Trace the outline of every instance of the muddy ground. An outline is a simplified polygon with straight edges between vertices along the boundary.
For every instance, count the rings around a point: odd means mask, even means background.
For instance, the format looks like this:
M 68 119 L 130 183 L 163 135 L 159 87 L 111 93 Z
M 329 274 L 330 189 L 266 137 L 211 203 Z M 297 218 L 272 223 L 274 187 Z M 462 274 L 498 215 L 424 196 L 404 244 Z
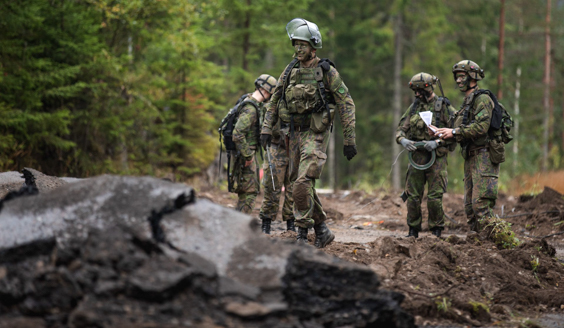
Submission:
M 401 306 L 415 316 L 417 325 L 442 326 L 485 326 L 564 327 L 564 199 L 561 194 L 546 187 L 537 197 L 501 195 L 494 212 L 510 223 L 521 244 L 513 249 L 505 249 L 489 241 L 487 236 L 470 233 L 464 215 L 462 195 L 445 194 L 444 201 L 446 228 L 441 239 L 436 239 L 426 228 L 427 211 L 424 204 L 424 230 L 418 239 L 406 238 L 407 230 L 405 220 L 407 208 L 398 196 L 384 191 L 372 193 L 342 191 L 337 193 L 321 193 L 320 198 L 328 214 L 328 224 L 336 235 L 336 240 L 323 251 L 349 261 L 364 264 L 376 272 L 382 279 L 384 288 L 404 293 L 407 297 Z M 210 188 L 200 188 L 198 196 L 232 208 L 236 201 L 236 195 Z M 283 231 L 285 226 L 277 220 L 270 238 L 295 239 L 295 233 Z M 259 195 L 253 214 L 257 219 L 261 200 Z M 310 231 L 310 243 L 315 238 Z

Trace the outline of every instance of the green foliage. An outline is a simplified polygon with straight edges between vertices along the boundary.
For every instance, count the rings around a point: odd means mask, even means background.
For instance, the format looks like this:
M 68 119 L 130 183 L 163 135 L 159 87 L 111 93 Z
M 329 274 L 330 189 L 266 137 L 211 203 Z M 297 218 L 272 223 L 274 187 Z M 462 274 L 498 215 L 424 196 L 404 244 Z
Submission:
M 446 313 L 447 312 L 449 311 L 452 305 L 452 304 L 451 300 L 447 297 L 441 297 L 437 296 L 435 299 L 435 304 L 437 305 L 437 309 Z
M 463 98 L 452 82 L 451 65 L 464 58 L 474 59 L 487 71 L 481 86 L 497 91 L 496 78 L 503 72 L 502 102 L 520 123 L 517 154 L 512 153 L 512 144 L 506 148 L 508 160 L 500 172 L 500 191 L 507 191 L 507 181 L 520 173 L 537 171 L 542 152 L 544 114 L 542 104 L 544 1 L 506 2 L 505 69 L 497 72 L 499 3 L 485 0 L 462 2 L 441 0 L 347 1 L 328 0 L 323 2 L 290 0 L 283 3 L 271 0 L 110 0 L 60 1 L 25 0 L 4 2 L 0 8 L 0 120 L 0 170 L 19 170 L 25 166 L 32 166 L 54 175 L 88 176 L 103 173 L 163 175 L 170 172 L 181 178 L 201 172 L 210 165 L 217 153 L 216 128 L 220 119 L 242 93 L 253 90 L 252 81 L 262 72 L 278 77 L 294 53 L 284 27 L 288 21 L 297 16 L 318 23 L 323 37 L 323 47 L 317 55 L 333 59 L 350 90 L 356 105 L 356 137 L 359 154 L 351 163 L 339 156 L 342 145 L 341 124 L 335 123 L 338 185 L 363 188 L 388 186 L 393 158 L 390 149 L 395 128 L 392 110 L 395 20 L 402 18 L 401 108 L 407 108 L 414 98 L 406 83 L 414 73 L 425 71 L 440 77 L 446 95 L 457 108 Z M 463 191 L 463 161 L 456 150 L 449 158 L 449 191 Z M 550 138 L 549 161 L 552 168 L 562 167 L 562 125 L 556 124 Z M 564 76 L 564 46 L 553 41 L 553 85 L 558 86 Z M 564 6 L 552 6 L 552 29 L 558 32 L 564 15 Z M 554 117 L 561 117 L 563 95 L 553 91 Z M 513 113 L 516 103 L 515 92 L 516 82 L 520 83 L 520 115 Z M 396 165 L 406 167 L 408 158 L 403 152 Z
M 482 311 L 486 311 L 488 314 L 490 311 L 490 309 L 488 305 L 481 302 L 471 300 L 471 301 L 467 302 L 472 306 L 472 309 L 473 313 L 477 314 Z
M 511 249 L 517 246 L 521 243 L 514 233 L 511 229 L 511 224 L 496 216 L 489 219 L 489 221 L 485 223 L 484 231 L 486 231 L 489 239 L 490 239 L 497 245 L 507 249 Z

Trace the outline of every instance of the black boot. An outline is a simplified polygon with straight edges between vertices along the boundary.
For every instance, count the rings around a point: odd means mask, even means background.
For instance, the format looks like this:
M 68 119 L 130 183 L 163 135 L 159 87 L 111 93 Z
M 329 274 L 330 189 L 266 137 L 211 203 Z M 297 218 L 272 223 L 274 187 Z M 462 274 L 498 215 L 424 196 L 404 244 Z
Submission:
M 439 238 L 441 237 L 441 235 L 442 229 L 438 228 L 434 228 L 436 229 L 432 229 L 431 232 L 434 235 Z
M 270 234 L 271 226 L 271 219 L 264 218 L 263 220 L 262 218 L 262 232 L 266 234 Z
M 410 237 L 412 236 L 416 238 L 418 238 L 418 230 L 414 229 L 416 228 L 409 227 L 409 232 L 407 236 L 405 237 Z
M 308 241 L 307 236 L 308 234 L 308 230 L 309 229 L 305 228 L 298 227 L 297 242 L 299 244 L 308 244 Z
M 318 225 L 314 225 L 314 227 L 316 238 L 314 244 L 315 247 L 319 248 L 323 248 L 334 240 L 335 236 L 326 225 L 324 222 Z
M 294 222 L 296 221 L 293 219 L 291 219 L 286 221 L 287 227 L 287 231 L 294 231 L 294 232 L 296 231 Z

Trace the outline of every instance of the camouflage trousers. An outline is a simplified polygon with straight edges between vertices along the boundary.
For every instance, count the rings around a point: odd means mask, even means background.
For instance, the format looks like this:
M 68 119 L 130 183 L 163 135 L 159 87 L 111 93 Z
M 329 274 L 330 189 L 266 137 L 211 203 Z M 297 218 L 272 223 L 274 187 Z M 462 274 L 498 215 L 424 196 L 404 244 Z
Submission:
M 437 228 L 444 229 L 444 214 L 442 201 L 443 195 L 447 189 L 448 182 L 447 165 L 448 167 L 447 155 L 441 157 L 437 157 L 434 164 L 429 168 L 425 170 L 417 170 L 411 165 L 408 167 L 406 179 L 406 191 L 408 195 L 407 204 L 407 222 L 408 226 L 421 232 L 422 218 L 421 204 L 424 192 L 425 184 L 428 184 L 428 198 L 427 202 L 428 214 L 428 225 L 431 230 Z M 422 164 L 428 162 L 430 153 L 424 150 L 418 150 L 413 153 L 412 158 L 415 163 Z
M 263 165 L 264 173 L 263 180 L 264 196 L 259 215 L 260 219 L 268 219 L 275 220 L 280 206 L 280 199 L 282 192 L 282 186 L 285 190 L 284 201 L 282 209 L 282 217 L 284 221 L 294 219 L 293 212 L 293 205 L 292 184 L 290 183 L 289 164 L 289 160 L 286 149 L 274 144 L 270 146 L 271 161 L 275 171 L 272 177 L 271 172 L 266 155 L 265 153 L 265 160 Z M 273 179 L 274 183 L 275 188 L 273 188 Z M 284 139 L 279 142 L 283 143 Z
M 326 151 L 329 141 L 329 130 L 322 133 L 315 133 L 310 130 L 304 131 L 295 131 L 293 137 L 290 137 L 289 147 L 290 165 L 290 178 L 293 188 L 295 226 L 303 228 L 310 228 L 318 224 L 323 223 L 326 219 L 326 214 L 323 210 L 321 203 L 315 191 L 315 180 L 319 178 L 327 158 Z
M 487 220 L 493 216 L 493 207 L 495 206 L 498 193 L 499 164 L 492 164 L 490 160 L 490 155 L 488 151 L 476 153 L 477 154 L 466 159 L 464 165 L 464 186 L 465 190 L 464 199 L 465 210 L 468 220 L 468 224 L 475 226 L 476 230 L 480 229 L 479 224 Z
M 236 191 L 238 195 L 238 201 L 236 209 L 241 212 L 248 214 L 251 214 L 254 207 L 255 201 L 260 189 L 258 174 L 258 165 L 256 159 L 253 153 L 253 161 L 251 165 L 247 167 L 242 167 L 239 177 L 236 177 L 237 181 L 237 186 Z M 244 166 L 244 158 L 236 160 L 235 165 Z

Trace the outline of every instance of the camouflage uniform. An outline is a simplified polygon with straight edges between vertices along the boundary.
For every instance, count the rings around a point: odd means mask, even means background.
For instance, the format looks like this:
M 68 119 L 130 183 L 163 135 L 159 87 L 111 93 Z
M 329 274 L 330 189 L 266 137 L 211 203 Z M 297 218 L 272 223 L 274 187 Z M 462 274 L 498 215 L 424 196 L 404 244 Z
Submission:
M 455 141 L 448 141 L 441 144 L 435 151 L 437 156 L 434 164 L 426 170 L 419 170 L 410 165 L 407 171 L 406 181 L 407 205 L 408 212 L 407 221 L 408 226 L 420 232 L 422 221 L 421 204 L 426 182 L 428 185 L 428 197 L 427 206 L 429 214 L 428 222 L 430 230 L 439 229 L 444 229 L 444 216 L 442 198 L 447 189 L 448 180 L 447 167 L 447 161 L 448 147 Z M 400 139 L 405 138 L 417 142 L 422 141 L 435 140 L 438 138 L 429 136 L 427 127 L 418 113 L 425 111 L 433 111 L 433 125 L 440 128 L 448 126 L 450 118 L 454 115 L 455 109 L 444 102 L 441 107 L 435 110 L 435 105 L 439 98 L 435 96 L 429 103 L 418 102 L 418 106 L 412 116 L 411 114 L 413 103 L 401 118 L 396 134 L 396 141 L 400 144 Z M 426 164 L 430 158 L 430 153 L 424 149 L 418 149 L 412 153 L 412 160 L 418 164 Z
M 283 186 L 285 189 L 285 193 L 282 211 L 282 220 L 286 221 L 294 219 L 293 214 L 293 204 L 292 185 L 290 181 L 289 162 L 288 152 L 286 148 L 286 133 L 280 131 L 280 122 L 273 129 L 273 137 L 270 149 L 271 159 L 274 170 L 274 181 L 275 189 L 273 189 L 272 178 L 268 161 L 265 159 L 263 164 L 264 174 L 263 180 L 264 196 L 259 215 L 261 219 L 266 219 L 275 220 L 278 212 Z
M 260 189 L 258 173 L 258 166 L 255 154 L 258 144 L 260 111 L 259 114 L 252 104 L 245 104 L 239 109 L 240 113 L 237 122 L 233 131 L 233 142 L 236 144 L 238 155 L 235 160 L 235 172 L 240 172 L 236 178 L 237 184 L 236 192 L 238 193 L 238 197 L 237 210 L 249 214 L 253 211 L 255 201 Z M 244 101 L 250 101 L 254 103 L 261 109 L 262 104 L 252 97 L 248 97 Z M 246 161 L 253 160 L 253 163 L 249 167 L 244 167 Z
M 475 93 L 480 89 L 476 86 L 475 91 L 465 98 L 460 110 L 456 114 L 453 126 L 456 130 L 455 137 L 457 142 L 461 144 L 461 153 L 465 160 L 464 169 L 464 179 L 465 195 L 464 199 L 465 211 L 469 223 L 476 232 L 480 229 L 480 224 L 493 215 L 493 208 L 496 202 L 498 190 L 499 164 L 492 164 L 487 146 L 488 140 L 488 135 L 494 104 L 491 98 L 486 94 L 479 95 L 474 101 Z M 467 123 L 463 124 L 464 111 L 468 106 Z
M 261 133 L 272 135 L 272 127 L 280 118 L 283 128 L 291 127 L 293 121 L 294 131 L 289 131 L 285 133 L 289 140 L 290 172 L 290 180 L 293 186 L 294 206 L 294 214 L 297 226 L 301 228 L 309 228 L 322 223 L 327 219 L 315 190 L 315 180 L 319 178 L 327 157 L 326 151 L 328 144 L 330 128 L 327 128 L 324 132 L 316 133 L 310 130 L 312 111 L 306 111 L 301 114 L 291 114 L 288 106 L 282 105 L 283 73 L 279 80 L 266 113 Z M 334 101 L 340 117 L 344 132 L 344 145 L 355 145 L 355 106 L 346 86 L 336 69 L 331 66 L 329 71 L 325 72 L 323 79 L 327 93 Z M 293 75 L 300 71 L 295 67 L 288 78 L 291 84 L 300 81 L 293 81 Z M 316 57 L 310 68 L 316 67 L 320 59 Z M 299 69 L 305 69 L 300 63 Z

